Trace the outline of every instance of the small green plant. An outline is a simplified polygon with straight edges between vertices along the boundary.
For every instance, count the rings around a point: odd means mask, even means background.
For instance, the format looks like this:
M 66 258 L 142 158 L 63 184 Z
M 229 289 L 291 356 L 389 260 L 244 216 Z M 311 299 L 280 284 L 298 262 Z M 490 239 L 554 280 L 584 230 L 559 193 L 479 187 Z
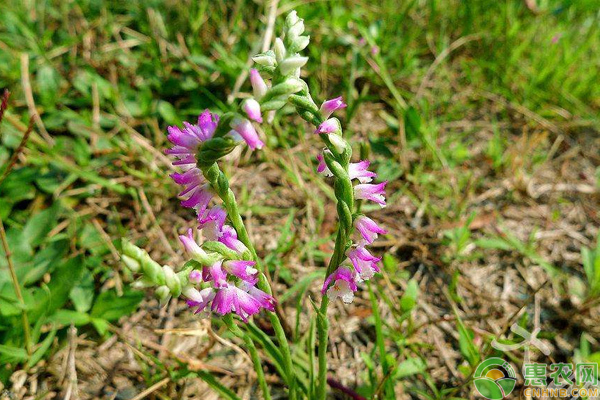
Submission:
M 587 280 L 588 288 L 588 292 L 587 294 L 588 298 L 595 298 L 600 296 L 600 233 L 597 240 L 596 247 L 591 249 L 584 246 L 581 249 L 581 254 L 584 270 Z

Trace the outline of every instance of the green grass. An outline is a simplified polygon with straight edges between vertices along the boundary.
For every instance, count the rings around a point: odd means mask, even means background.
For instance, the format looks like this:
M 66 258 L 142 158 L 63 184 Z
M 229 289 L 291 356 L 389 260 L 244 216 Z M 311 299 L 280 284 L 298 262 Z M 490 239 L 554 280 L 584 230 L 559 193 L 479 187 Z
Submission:
M 0 213 L 23 291 L 34 347 L 24 354 L 22 308 L 12 286 L 4 251 L 0 250 L 0 356 L 0 381 L 5 382 L 17 366 L 33 364 L 64 346 L 70 320 L 98 343 L 108 334 L 109 324 L 132 312 L 142 298 L 126 289 L 130 277 L 119 268 L 113 249 L 120 237 L 133 235 L 143 246 L 150 246 L 147 231 L 156 237 L 160 225 L 174 248 L 181 223 L 166 161 L 160 154 L 166 145 L 165 126 L 193 119 L 205 108 L 223 112 L 230 109 L 227 99 L 239 75 L 248 68 L 247 59 L 259 50 L 268 7 L 255 1 L 78 1 L 74 2 L 6 0 L 0 4 L 0 87 L 12 91 L 8 112 L 0 128 L 0 177 L 24 134 L 30 117 L 30 92 L 41 117 L 13 171 L 0 186 Z M 464 223 L 477 210 L 466 198 L 489 189 L 489 183 L 518 175 L 531 176 L 546 163 L 549 150 L 558 138 L 572 144 L 596 138 L 600 130 L 600 17 L 596 0 L 543 0 L 536 14 L 521 1 L 359 1 L 345 2 L 280 1 L 279 14 L 296 8 L 311 37 L 305 74 L 316 100 L 342 94 L 348 103 L 344 132 L 370 143 L 360 151 L 373 154 L 380 177 L 393 180 L 389 204 L 410 203 L 436 231 L 447 231 L 446 238 L 430 246 L 449 248 L 442 260 L 451 305 L 462 304 L 455 293 L 461 262 L 486 259 L 488 253 L 462 254 L 469 245 L 485 243 L 488 249 L 508 251 L 553 270 L 538 252 L 535 240 L 524 243 L 510 236 L 486 232 L 483 238 L 472 238 Z M 328 258 L 327 229 L 331 190 L 313 173 L 313 154 L 297 153 L 296 148 L 306 149 L 311 135 L 303 124 L 291 123 L 286 109 L 265 130 L 270 150 L 242 158 L 242 166 L 265 164 L 268 170 L 282 170 L 264 204 L 254 200 L 255 192 L 236 181 L 244 212 L 267 224 L 275 220 L 280 241 L 262 253 L 266 263 L 288 289 L 280 294 L 300 313 L 312 281 L 321 279 L 313 271 L 302 280 L 287 264 L 288 253 L 298 252 L 298 262 L 319 266 Z M 401 387 L 426 399 L 456 397 L 469 372 L 447 385 L 433 377 L 424 353 L 431 345 L 419 339 L 414 320 L 420 294 L 407 271 L 397 272 L 402 253 L 385 257 L 388 281 L 373 282 L 371 297 L 384 302 L 394 318 L 384 319 L 377 309 L 367 323 L 374 346 L 360 354 L 366 371 L 357 378 L 361 395 L 394 398 L 394 390 Z M 472 346 L 468 324 L 456 313 L 458 339 L 452 344 L 472 364 L 482 356 Z M 269 203 L 294 192 L 301 203 L 277 208 Z M 305 338 L 300 329 L 300 317 L 288 319 L 300 347 Z M 515 188 L 502 198 L 506 203 L 526 205 Z M 140 193 L 147 197 L 158 220 L 150 221 Z M 406 293 L 402 299 L 390 297 L 386 284 Z M 163 243 L 158 256 L 165 263 L 172 257 Z M 117 302 L 118 310 L 109 314 L 105 305 Z M 405 216 L 398 210 L 388 220 L 399 221 Z M 593 277 L 592 262 L 586 261 L 586 274 Z M 481 151 L 481 129 L 489 134 Z M 429 236 L 416 238 L 429 247 Z M 147 377 L 148 386 L 163 378 Z M 279 18 L 274 31 L 279 32 L 283 20 Z

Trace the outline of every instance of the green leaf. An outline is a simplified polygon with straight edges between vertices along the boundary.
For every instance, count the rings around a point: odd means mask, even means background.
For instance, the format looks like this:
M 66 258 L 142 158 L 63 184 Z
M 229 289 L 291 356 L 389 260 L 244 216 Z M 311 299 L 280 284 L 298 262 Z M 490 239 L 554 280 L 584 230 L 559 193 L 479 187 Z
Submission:
M 459 335 L 459 344 L 460 350 L 463 355 L 467 360 L 471 366 L 476 365 L 479 361 L 479 352 L 475 346 L 473 342 L 474 338 L 474 334 L 472 330 L 467 329 L 460 318 L 456 312 L 457 319 L 457 323 Z
M 409 107 L 404 116 L 406 139 L 410 141 L 420 138 L 421 120 L 420 116 L 415 108 L 411 106 Z
M 408 283 L 407 287 L 404 293 L 401 298 L 400 303 L 401 308 L 403 312 L 407 312 L 412 310 L 415 306 L 418 298 L 419 290 L 418 284 L 415 279 L 411 279 Z
M 51 272 L 56 268 L 60 261 L 66 254 L 69 249 L 69 240 L 62 240 L 54 241 L 41 250 L 38 250 L 35 254 L 31 268 L 26 268 L 20 267 L 19 270 L 23 274 L 18 274 L 20 282 L 25 286 L 31 285 L 41 279 L 45 273 Z
M 81 312 L 70 310 L 62 309 L 57 311 L 51 316 L 47 320 L 51 322 L 55 323 L 61 326 L 67 326 L 72 324 L 76 326 L 86 325 L 92 321 L 88 313 Z
M 172 125 L 176 125 L 180 123 L 180 119 L 177 114 L 176 110 L 171 103 L 161 100 L 158 103 L 157 109 L 160 116 L 164 119 L 166 123 Z
M 27 352 L 24 348 L 20 348 L 6 345 L 0 345 L 0 356 L 1 354 L 0 360 L 8 363 L 11 362 L 22 362 L 27 360 L 28 356 Z
M 226 387 L 217 380 L 209 373 L 205 371 L 199 371 L 195 373 L 199 378 L 206 382 L 210 387 L 222 396 L 222 398 L 230 400 L 241 400 L 235 393 Z
M 33 320 L 38 318 L 42 315 L 51 315 L 57 310 L 61 308 L 67 302 L 70 291 L 79 281 L 84 268 L 83 259 L 80 255 L 65 262 L 57 268 L 51 276 L 50 282 L 46 285 L 33 290 L 33 301 L 31 308 L 30 318 Z
M 405 360 L 397 365 L 395 375 L 395 379 L 401 379 L 405 377 L 417 374 L 422 374 L 426 370 L 427 366 L 425 362 L 421 359 L 416 357 L 412 357 Z
M 92 324 L 100 335 L 104 336 L 108 333 L 108 329 L 109 323 L 105 319 L 97 318 L 92 318 L 91 320 Z
M 30 368 L 37 364 L 48 350 L 50 347 L 56 334 L 56 328 L 53 328 L 41 344 L 39 348 L 33 353 L 27 363 L 28 368 Z
M 77 311 L 84 313 L 90 310 L 92 306 L 95 294 L 94 291 L 95 288 L 93 275 L 86 269 L 83 274 L 82 278 L 80 282 L 77 286 L 73 287 L 69 295 L 70 300 L 72 301 L 74 306 Z
M 46 64 L 44 64 L 37 70 L 36 81 L 38 88 L 38 93 L 41 99 L 41 103 L 45 106 L 53 107 L 56 103 L 56 99 L 59 86 L 59 81 L 60 77 L 54 68 Z
M 508 243 L 500 238 L 496 237 L 492 237 L 494 238 L 489 238 L 479 239 L 474 242 L 479 247 L 483 249 L 490 249 L 507 250 L 511 250 L 512 246 Z
M 57 223 L 58 213 L 60 209 L 58 203 L 54 203 L 53 206 L 36 214 L 31 218 L 29 220 L 25 226 L 22 234 L 23 240 L 26 240 L 30 245 L 34 246 L 39 245 L 50 231 Z
M 276 368 L 280 375 L 283 377 L 285 376 L 285 370 L 283 366 L 283 358 L 279 349 L 275 345 L 269 336 L 265 332 L 260 329 L 252 322 L 249 322 L 246 327 L 248 328 L 248 333 L 256 342 L 260 343 L 263 348 L 268 355 L 271 361 Z
M 96 300 L 90 313 L 91 317 L 103 319 L 110 321 L 116 320 L 125 315 L 132 313 L 137 307 L 143 298 L 145 293 L 139 291 L 127 290 L 120 298 L 114 290 L 110 290 L 100 294 Z

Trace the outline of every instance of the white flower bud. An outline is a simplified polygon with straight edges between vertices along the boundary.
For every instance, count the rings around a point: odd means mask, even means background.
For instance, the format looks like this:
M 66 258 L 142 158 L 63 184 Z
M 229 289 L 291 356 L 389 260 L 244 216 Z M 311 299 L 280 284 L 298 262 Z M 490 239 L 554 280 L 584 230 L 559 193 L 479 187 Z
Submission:
M 295 78 L 289 78 L 285 81 L 285 85 L 289 87 L 289 88 L 286 93 L 292 94 L 296 93 L 300 91 L 304 88 L 303 82 L 299 79 Z
M 126 255 L 122 255 L 121 258 L 124 263 L 128 269 L 129 269 L 133 272 L 137 272 L 139 271 L 141 267 L 139 263 L 134 259 Z
M 297 12 L 294 10 L 292 10 L 287 16 L 285 21 L 285 25 L 289 27 L 293 26 L 294 25 L 299 21 L 299 17 L 297 16 Z
M 260 54 L 253 57 L 252 58 L 253 61 L 261 66 L 272 67 L 276 65 L 276 61 L 274 57 L 272 55 L 266 54 Z
M 156 289 L 155 294 L 155 295 L 159 301 L 161 307 L 165 305 L 170 300 L 171 296 L 170 289 L 166 286 L 161 286 Z
M 292 47 L 294 52 L 299 52 L 303 50 L 307 47 L 310 42 L 310 37 L 308 36 L 298 36 L 294 41 Z
M 286 75 L 299 68 L 303 67 L 308 61 L 308 57 L 296 56 L 291 57 L 287 58 L 280 63 L 279 67 L 282 74 Z
M 339 135 L 334 133 L 328 135 L 328 137 L 330 141 L 337 151 L 337 152 L 341 154 L 345 150 L 346 144 L 345 140 Z
M 188 286 L 184 288 L 182 292 L 185 297 L 198 303 L 202 302 L 203 298 L 200 292 L 196 289 L 190 286 Z
M 286 51 L 285 46 L 283 42 L 280 38 L 276 38 L 273 50 L 275 54 L 275 58 L 277 62 L 278 63 L 279 63 L 284 59 L 286 55 Z
M 165 284 L 169 289 L 171 294 L 178 296 L 181 292 L 181 284 L 178 278 L 172 268 L 167 265 L 163 266 L 163 270 L 165 277 Z
M 300 19 L 300 20 L 289 28 L 287 33 L 291 39 L 295 39 L 303 33 L 305 29 L 303 20 Z

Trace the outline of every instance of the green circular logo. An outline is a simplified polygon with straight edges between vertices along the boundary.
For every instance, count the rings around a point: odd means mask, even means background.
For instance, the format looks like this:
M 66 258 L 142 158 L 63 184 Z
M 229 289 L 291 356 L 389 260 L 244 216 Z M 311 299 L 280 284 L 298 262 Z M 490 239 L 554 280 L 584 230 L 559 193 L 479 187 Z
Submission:
M 476 388 L 480 395 L 489 400 L 500 400 L 508 396 L 514 389 L 516 385 L 516 375 L 514 369 L 509 363 L 498 357 L 493 357 L 485 360 L 478 366 L 474 374 L 474 383 Z

